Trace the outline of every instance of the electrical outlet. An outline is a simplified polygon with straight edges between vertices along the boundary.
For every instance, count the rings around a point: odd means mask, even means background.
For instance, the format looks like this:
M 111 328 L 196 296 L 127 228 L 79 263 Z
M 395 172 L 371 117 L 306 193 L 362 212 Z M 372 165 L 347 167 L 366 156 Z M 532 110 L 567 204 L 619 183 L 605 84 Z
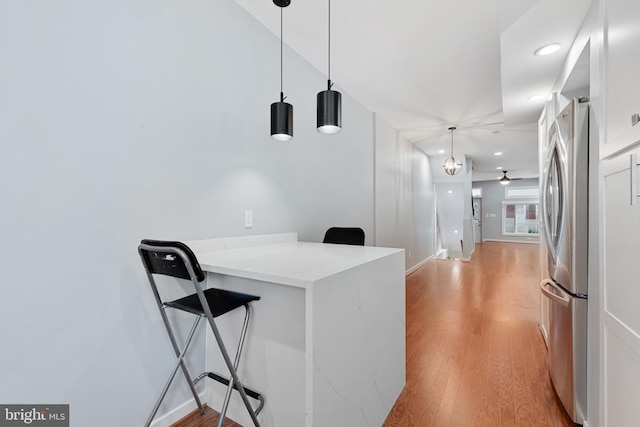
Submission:
M 245 210 L 244 213 L 244 227 L 247 228 L 252 228 L 253 226 L 253 211 L 251 210 Z

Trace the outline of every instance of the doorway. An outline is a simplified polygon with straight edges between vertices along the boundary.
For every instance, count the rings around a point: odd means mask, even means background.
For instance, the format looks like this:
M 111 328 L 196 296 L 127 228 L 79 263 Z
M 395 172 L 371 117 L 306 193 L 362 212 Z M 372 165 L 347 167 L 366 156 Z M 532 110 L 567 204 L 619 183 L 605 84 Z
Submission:
M 474 239 L 475 244 L 482 243 L 482 198 L 472 198 L 473 206 L 473 219 Z

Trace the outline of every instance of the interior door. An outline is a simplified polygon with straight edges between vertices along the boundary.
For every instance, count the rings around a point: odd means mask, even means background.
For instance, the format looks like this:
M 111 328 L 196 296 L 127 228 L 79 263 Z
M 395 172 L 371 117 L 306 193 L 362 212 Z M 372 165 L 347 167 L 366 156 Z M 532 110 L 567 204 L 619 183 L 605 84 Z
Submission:
M 482 243 L 482 198 L 473 198 L 473 208 L 474 230 L 474 243 Z

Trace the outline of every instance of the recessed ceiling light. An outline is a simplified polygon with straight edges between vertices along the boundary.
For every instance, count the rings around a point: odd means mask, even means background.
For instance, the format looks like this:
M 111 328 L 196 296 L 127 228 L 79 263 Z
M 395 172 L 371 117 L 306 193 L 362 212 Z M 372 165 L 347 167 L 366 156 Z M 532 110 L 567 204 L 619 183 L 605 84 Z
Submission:
M 501 170 L 504 168 L 501 166 L 496 167 L 497 170 Z
M 454 192 L 452 190 L 448 190 L 448 194 L 452 194 Z
M 530 101 L 539 101 L 545 99 L 545 97 L 544 95 L 536 94 L 538 95 L 534 95 L 527 98 Z
M 494 155 L 496 156 L 500 156 L 504 153 L 500 152 L 495 152 Z
M 438 154 L 444 154 L 445 152 L 445 150 L 440 150 L 439 149 Z
M 546 45 L 541 47 L 533 53 L 537 56 L 543 56 L 552 54 L 556 52 L 560 49 L 560 43 L 551 43 L 553 44 Z

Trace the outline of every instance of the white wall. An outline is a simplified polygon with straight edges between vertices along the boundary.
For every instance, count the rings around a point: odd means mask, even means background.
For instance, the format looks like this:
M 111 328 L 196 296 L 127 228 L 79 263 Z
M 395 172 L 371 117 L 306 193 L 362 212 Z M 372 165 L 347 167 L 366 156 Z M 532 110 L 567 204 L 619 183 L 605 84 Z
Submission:
M 438 220 L 443 249 L 447 249 L 448 256 L 458 258 L 469 259 L 475 246 L 473 235 L 472 206 L 472 197 L 471 193 L 472 183 L 472 159 L 465 156 L 462 169 L 457 174 L 452 176 L 442 173 L 434 174 Z M 438 159 L 431 159 L 431 164 L 434 169 L 442 167 Z
M 455 258 L 463 258 L 464 212 L 465 196 L 464 194 L 465 186 L 464 182 L 457 181 L 448 183 L 442 182 L 436 183 L 435 188 L 438 218 L 443 248 L 447 249 L 448 256 Z
M 375 121 L 375 202 L 376 246 L 399 247 L 405 248 L 406 269 L 410 270 L 435 254 L 435 205 L 433 176 L 429 157 L 403 137 L 384 120 L 376 116 Z
M 462 259 L 469 259 L 475 249 L 475 243 L 473 227 L 473 212 L 472 193 L 473 161 L 470 157 L 465 157 L 465 166 L 463 170 L 465 174 L 464 187 L 464 200 L 463 223 L 463 250 Z
M 474 182 L 474 188 L 482 188 L 482 233 L 483 241 L 492 240 L 498 241 L 539 242 L 538 236 L 510 236 L 502 234 L 502 202 L 505 201 L 505 188 L 497 179 L 490 181 L 480 181 Z M 525 179 L 521 180 L 513 180 L 509 183 L 508 187 L 534 187 L 538 188 L 539 184 L 538 179 Z
M 141 238 L 191 239 L 289 231 L 298 231 L 301 240 L 320 241 L 326 228 L 333 225 L 358 225 L 364 228 L 370 245 L 374 228 L 374 116 L 343 91 L 343 132 L 329 137 L 315 132 L 315 94 L 325 86 L 325 76 L 285 48 L 285 92 L 295 109 L 295 137 L 291 143 L 278 143 L 269 138 L 269 106 L 279 95 L 279 40 L 230 0 L 156 1 L 152 2 L 64 0 L 53 2 L 25 0 L 0 3 L 2 34 L 0 41 L 0 200 L 2 294 L 0 300 L 0 341 L 4 346 L 1 368 L 0 403 L 70 403 L 73 426 L 142 426 L 174 360 L 135 249 Z M 408 265 L 430 253 L 430 220 L 427 214 L 400 234 L 415 248 Z M 432 199 L 427 178 L 424 188 L 418 185 L 388 198 L 406 218 L 406 200 L 418 194 L 425 196 L 411 204 L 411 216 L 420 210 L 428 211 Z M 405 181 L 430 173 L 412 147 L 401 141 L 403 161 L 395 166 L 412 170 L 395 172 Z M 182 403 L 187 395 L 182 384 L 162 411 Z M 254 229 L 243 229 L 243 210 L 254 210 Z M 380 236 L 388 236 L 391 223 L 382 219 L 376 226 Z M 202 364 L 202 349 L 193 358 L 194 365 Z

